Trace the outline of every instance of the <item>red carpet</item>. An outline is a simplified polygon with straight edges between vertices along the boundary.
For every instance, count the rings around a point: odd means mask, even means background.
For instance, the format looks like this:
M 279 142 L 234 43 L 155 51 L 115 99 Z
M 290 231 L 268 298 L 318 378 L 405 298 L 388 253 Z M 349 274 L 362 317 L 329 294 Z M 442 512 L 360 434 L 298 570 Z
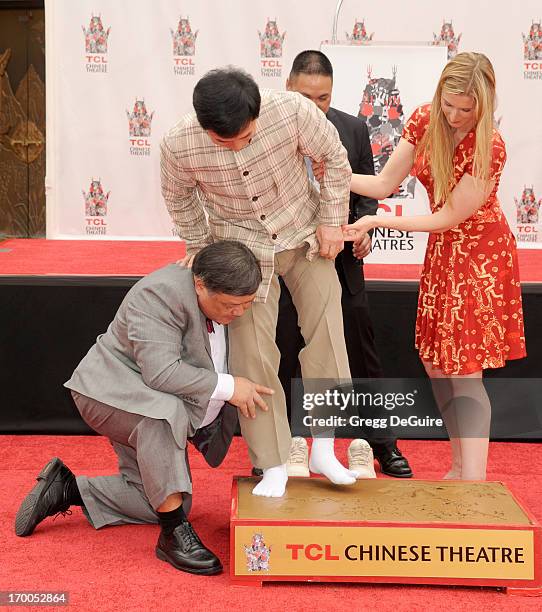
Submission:
M 17 538 L 13 533 L 14 517 L 20 502 L 33 484 L 33 478 L 52 455 L 59 455 L 76 474 L 110 474 L 116 471 L 114 455 L 106 440 L 99 437 L 27 436 L 2 436 L 0 440 L 0 466 L 2 481 L 0 591 L 70 591 L 70 609 L 102 612 L 123 610 L 167 612 L 177 610 L 196 611 L 223 610 L 254 611 L 344 611 L 375 610 L 382 611 L 471 610 L 540 610 L 541 598 L 507 595 L 495 589 L 487 588 L 343 584 L 271 583 L 262 588 L 234 587 L 229 585 L 228 530 L 231 480 L 234 474 L 248 474 L 249 464 L 243 440 L 236 439 L 225 464 L 218 470 L 207 468 L 200 457 L 193 453 L 194 503 L 191 519 L 200 536 L 222 559 L 226 572 L 216 577 L 197 577 L 177 571 L 154 557 L 154 548 L 158 533 L 158 526 L 122 526 L 94 530 L 77 508 L 70 517 L 47 518 L 29 538 Z M 535 444 L 493 443 L 490 448 L 489 479 L 504 481 L 538 520 L 542 522 L 542 446 Z M 419 478 L 437 479 L 449 468 L 448 444 L 444 442 L 403 441 L 401 447 Z M 347 441 L 338 441 L 339 457 L 344 458 Z
M 59 276 L 80 275 L 115 276 L 141 276 L 183 257 L 185 252 L 184 242 L 178 241 L 101 241 L 25 239 L 13 239 L 0 242 L 0 275 L 55 275 Z M 419 280 L 422 265 L 414 264 L 390 265 L 376 264 L 366 264 L 364 269 L 366 279 L 385 280 Z M 520 276 L 523 283 L 542 282 L 542 250 L 519 250 Z
M 26 239 L 16 239 L 0 242 L 0 274 L 19 275 L 52 275 L 143 276 L 158 268 L 182 258 L 185 252 L 184 242 L 178 241 L 97 241 Z

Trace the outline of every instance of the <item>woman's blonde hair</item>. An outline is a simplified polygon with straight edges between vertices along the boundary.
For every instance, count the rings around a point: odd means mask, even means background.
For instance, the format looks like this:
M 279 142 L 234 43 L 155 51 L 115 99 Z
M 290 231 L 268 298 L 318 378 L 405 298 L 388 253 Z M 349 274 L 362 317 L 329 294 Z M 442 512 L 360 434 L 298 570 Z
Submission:
M 476 122 L 476 138 L 473 163 L 473 176 L 484 181 L 488 181 L 491 161 L 491 147 L 494 123 L 494 112 L 496 99 L 495 90 L 495 76 L 492 64 L 484 54 L 470 52 L 462 52 L 449 61 L 443 70 L 432 101 L 429 125 L 418 147 L 418 153 L 429 161 L 434 182 L 434 202 L 446 202 L 453 187 L 454 166 L 453 161 L 455 146 L 452 130 L 442 110 L 441 101 L 442 92 L 470 96 L 474 99 Z

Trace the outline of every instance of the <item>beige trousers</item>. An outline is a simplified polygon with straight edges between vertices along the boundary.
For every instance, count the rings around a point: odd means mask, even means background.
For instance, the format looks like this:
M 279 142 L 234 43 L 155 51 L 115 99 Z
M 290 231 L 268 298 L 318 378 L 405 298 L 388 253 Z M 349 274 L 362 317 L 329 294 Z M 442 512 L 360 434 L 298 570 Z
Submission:
M 350 380 L 350 373 L 344 337 L 341 302 L 341 287 L 336 272 L 334 262 L 318 257 L 311 263 L 305 258 L 306 248 L 278 252 L 275 256 L 275 271 L 266 302 L 257 303 L 229 325 L 229 372 L 235 376 L 241 376 L 274 389 L 274 395 L 263 397 L 269 408 L 268 413 L 257 409 L 256 419 L 248 419 L 239 414 L 241 430 L 248 446 L 251 459 L 255 467 L 266 468 L 285 463 L 288 457 L 291 440 L 284 393 L 278 377 L 280 354 L 275 342 L 280 290 L 278 276 L 282 277 L 292 296 L 305 344 L 299 355 L 303 379 L 332 379 L 336 381 Z

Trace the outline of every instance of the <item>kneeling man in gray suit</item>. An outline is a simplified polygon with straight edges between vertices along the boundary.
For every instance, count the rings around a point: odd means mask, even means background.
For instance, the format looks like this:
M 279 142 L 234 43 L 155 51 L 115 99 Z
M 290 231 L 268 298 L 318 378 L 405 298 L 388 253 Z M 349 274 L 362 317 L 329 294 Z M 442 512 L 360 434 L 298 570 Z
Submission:
M 85 422 L 98 433 L 108 437 L 118 458 L 119 475 L 95 477 L 76 476 L 57 458 L 51 459 L 38 476 L 38 482 L 23 501 L 16 517 L 15 531 L 18 536 L 29 536 L 44 518 L 68 511 L 71 505 L 81 506 L 90 523 L 97 529 L 107 525 L 159 523 L 161 530 L 155 554 L 178 569 L 198 574 L 215 574 L 222 570 L 221 562 L 200 540 L 187 518 L 191 503 L 192 484 L 188 462 L 187 442 L 193 443 L 213 468 L 221 463 L 229 447 L 237 421 L 237 408 L 247 418 L 256 418 L 256 408 L 268 410 L 262 396 L 273 391 L 244 378 L 230 376 L 227 372 L 227 332 L 225 326 L 250 308 L 262 279 L 259 264 L 250 249 L 236 241 L 220 241 L 203 248 L 195 257 L 191 269 L 172 264 L 158 270 L 137 282 L 127 294 L 106 333 L 100 336 L 66 383 Z

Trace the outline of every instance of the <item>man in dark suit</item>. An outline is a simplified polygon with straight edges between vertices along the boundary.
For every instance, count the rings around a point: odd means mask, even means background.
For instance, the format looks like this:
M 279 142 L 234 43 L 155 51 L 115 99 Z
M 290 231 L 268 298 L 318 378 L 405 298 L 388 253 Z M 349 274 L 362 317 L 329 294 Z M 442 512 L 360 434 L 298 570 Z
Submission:
M 373 157 L 366 124 L 357 118 L 341 111 L 330 107 L 333 82 L 333 70 L 329 59 L 319 51 L 308 50 L 298 54 L 293 63 L 286 89 L 298 92 L 314 102 L 326 115 L 328 120 L 335 126 L 346 150 L 353 173 L 374 174 Z M 352 243 L 345 242 L 345 248 L 335 259 L 337 273 L 342 286 L 342 305 L 345 336 L 352 378 L 381 378 L 383 374 L 375 343 L 363 273 L 363 261 L 354 257 Z M 281 352 L 281 361 L 279 377 L 285 389 L 288 403 L 290 399 L 291 378 L 298 377 L 298 354 L 304 343 L 297 324 L 297 316 L 288 290 L 282 284 L 277 331 L 277 344 Z M 397 447 L 396 439 L 378 438 L 366 431 L 366 437 L 384 473 L 397 477 L 412 477 L 412 472 L 407 460 Z M 351 193 L 349 216 L 352 222 L 364 215 L 376 213 L 378 201 Z M 371 238 L 367 235 L 360 246 L 365 256 L 370 252 Z M 311 174 L 310 161 L 307 161 L 308 169 Z M 352 449 L 356 453 L 356 444 Z
M 187 442 L 192 442 L 212 467 L 219 466 L 228 450 L 237 422 L 237 408 L 246 418 L 256 418 L 255 406 L 267 410 L 261 395 L 273 392 L 249 380 L 228 374 L 227 333 L 225 326 L 250 308 L 262 279 L 260 267 L 251 250 L 236 241 L 219 241 L 200 250 L 194 259 L 192 269 L 172 264 L 156 271 L 137 282 L 125 297 L 113 321 L 80 363 L 67 383 L 81 416 L 92 429 L 109 438 L 118 457 L 119 475 L 97 477 L 75 476 L 57 457 L 49 461 L 37 478 L 38 482 L 23 501 L 16 517 L 15 530 L 18 536 L 29 536 L 44 518 L 68 511 L 71 505 L 80 505 L 90 523 L 97 529 L 107 525 L 160 523 L 161 531 L 156 548 L 156 556 L 183 571 L 205 575 L 215 574 L 223 570 L 220 561 L 200 540 L 187 518 L 191 503 L 192 483 L 188 461 Z

